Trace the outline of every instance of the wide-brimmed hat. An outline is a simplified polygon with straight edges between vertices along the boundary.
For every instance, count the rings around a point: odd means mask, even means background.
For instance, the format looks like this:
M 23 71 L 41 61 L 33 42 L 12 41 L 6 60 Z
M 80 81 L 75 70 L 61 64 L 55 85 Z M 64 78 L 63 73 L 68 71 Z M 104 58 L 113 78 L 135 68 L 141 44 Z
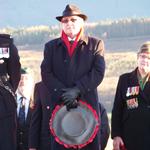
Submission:
M 87 16 L 81 12 L 79 8 L 77 6 L 70 4 L 68 4 L 62 14 L 62 16 L 58 16 L 55 18 L 59 21 L 62 21 L 60 20 L 64 17 L 73 16 L 78 16 L 84 19 L 85 20 L 87 20 Z
M 69 111 L 67 111 L 66 106 L 62 105 L 57 105 L 53 111 L 50 121 L 50 130 L 56 141 L 67 148 L 81 148 L 87 145 L 92 142 L 97 134 L 100 125 L 99 120 L 99 118 L 96 111 L 88 104 L 80 100 L 79 102 L 79 106 L 76 108 L 72 109 Z

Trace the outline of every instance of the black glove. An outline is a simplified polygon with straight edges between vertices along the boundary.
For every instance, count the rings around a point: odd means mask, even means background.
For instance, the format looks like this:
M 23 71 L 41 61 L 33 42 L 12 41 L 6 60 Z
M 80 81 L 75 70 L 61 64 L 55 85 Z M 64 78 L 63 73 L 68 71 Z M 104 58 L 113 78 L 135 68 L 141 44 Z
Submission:
M 67 111 L 69 111 L 71 109 L 77 108 L 78 106 L 78 101 L 76 100 L 71 101 L 70 99 L 70 103 L 67 103 L 66 106 Z
M 62 89 L 63 93 L 64 92 L 61 97 L 64 104 L 65 105 L 67 106 L 67 110 L 70 110 L 72 108 L 77 108 L 78 104 L 77 100 L 80 94 L 80 90 L 76 87 L 72 88 L 70 88 Z

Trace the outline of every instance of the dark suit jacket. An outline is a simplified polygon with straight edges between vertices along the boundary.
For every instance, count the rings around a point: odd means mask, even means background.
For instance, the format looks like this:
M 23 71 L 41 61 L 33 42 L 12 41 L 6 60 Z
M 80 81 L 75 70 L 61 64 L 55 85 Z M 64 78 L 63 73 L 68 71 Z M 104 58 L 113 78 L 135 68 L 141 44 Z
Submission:
M 53 108 L 51 106 L 51 96 L 44 84 L 41 82 L 40 82 L 35 85 L 34 94 L 35 108 L 33 112 L 30 129 L 29 134 L 29 147 L 32 148 L 36 148 L 42 150 L 50 150 L 51 148 L 50 149 L 51 136 L 49 126 L 49 122 L 51 115 L 51 113 Z
M 30 124 L 33 111 L 33 108 L 29 107 L 26 120 L 25 123 L 26 124 L 22 127 L 20 127 L 18 121 L 17 122 L 17 150 L 28 150 L 29 148 L 28 149 L 29 132 Z
M 149 150 L 150 144 L 150 92 L 150 79 L 146 84 L 144 90 L 141 90 L 141 89 L 138 82 L 137 73 L 137 69 L 132 72 L 121 75 L 119 79 L 113 108 L 112 113 L 112 138 L 116 136 L 120 136 L 122 137 L 124 142 L 127 149 L 128 150 Z M 132 107 L 135 106 L 137 107 Z
M 103 104 L 101 103 L 99 103 L 100 116 L 100 120 L 101 124 L 100 125 L 100 136 L 101 150 L 104 150 L 107 144 L 110 132 L 109 122 L 106 109 L 105 108 Z

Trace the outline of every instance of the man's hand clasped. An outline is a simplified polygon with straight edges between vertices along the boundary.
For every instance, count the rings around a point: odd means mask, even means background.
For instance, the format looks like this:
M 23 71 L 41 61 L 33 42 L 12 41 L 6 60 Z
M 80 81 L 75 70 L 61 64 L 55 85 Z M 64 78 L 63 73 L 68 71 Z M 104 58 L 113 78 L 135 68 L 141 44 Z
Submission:
M 66 88 L 62 89 L 63 94 L 62 94 L 61 98 L 63 102 L 64 105 L 66 105 L 67 111 L 68 111 L 73 108 L 77 108 L 78 104 L 78 99 L 80 95 L 80 91 L 79 88 L 75 87 L 71 88 Z

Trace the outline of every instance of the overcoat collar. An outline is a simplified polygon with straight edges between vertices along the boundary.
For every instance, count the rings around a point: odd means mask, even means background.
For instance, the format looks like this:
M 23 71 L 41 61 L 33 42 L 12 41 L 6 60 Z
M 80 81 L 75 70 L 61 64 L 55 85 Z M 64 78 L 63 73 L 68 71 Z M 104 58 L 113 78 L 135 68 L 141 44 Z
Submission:
M 132 72 L 131 73 L 131 78 L 130 76 L 131 80 L 132 81 L 133 81 L 138 84 L 139 83 L 138 78 L 137 71 L 138 73 L 138 68 L 137 68 Z M 150 76 L 148 80 L 149 82 L 150 80 Z
M 88 37 L 84 35 L 83 34 L 79 41 L 79 43 L 85 43 L 87 46 L 88 42 Z M 61 38 L 58 38 L 57 45 L 61 45 L 63 42 Z
M 135 70 L 131 72 L 130 80 L 128 80 L 132 82 L 132 84 L 139 85 L 138 80 L 137 74 L 138 68 L 135 69 Z

